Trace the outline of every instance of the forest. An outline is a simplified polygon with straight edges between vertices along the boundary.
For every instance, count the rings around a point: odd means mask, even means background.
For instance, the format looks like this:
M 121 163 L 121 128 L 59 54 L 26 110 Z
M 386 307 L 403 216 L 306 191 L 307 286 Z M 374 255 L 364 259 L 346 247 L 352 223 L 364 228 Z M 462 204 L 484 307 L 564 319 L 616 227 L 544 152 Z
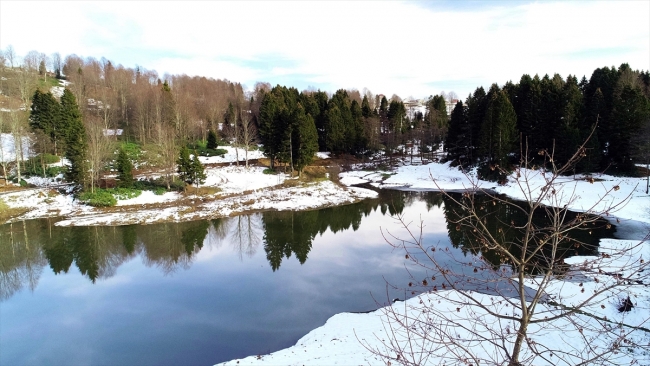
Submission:
M 628 64 L 595 69 L 590 77 L 523 75 L 517 83 L 492 84 L 487 90 L 481 85 L 463 101 L 458 100 L 449 116 L 447 112 L 452 98 L 444 94 L 434 95 L 414 105 L 412 101 L 354 89 L 337 91 L 305 90 L 259 82 L 249 91 L 236 82 L 196 76 L 159 74 L 140 66 L 128 68 L 103 58 L 51 55 L 31 51 L 20 61 L 10 45 L 0 55 L 0 132 L 12 134 L 19 151 L 25 136 L 30 136 L 35 157 L 28 159 L 17 156 L 13 162 L 0 158 L 3 178 L 20 181 L 21 174 L 53 175 L 47 164 L 64 155 L 70 162 L 66 178 L 87 190 L 96 188 L 105 173 L 116 170 L 125 181 L 134 166 L 146 166 L 163 172 L 163 185 L 167 190 L 177 186 L 177 172 L 190 184 L 200 182 L 200 172 L 192 171 L 188 155 L 218 154 L 217 145 L 229 144 L 249 150 L 260 148 L 269 159 L 271 167 L 300 171 L 311 163 L 316 151 L 328 151 L 337 156 L 350 155 L 362 160 L 380 155 L 388 165 L 397 156 L 417 154 L 424 159 L 447 161 L 464 169 L 477 167 L 481 178 L 499 181 L 524 159 L 540 164 L 565 162 L 576 152 L 584 156 L 574 172 L 606 171 L 611 174 L 638 175 L 635 164 L 648 162 L 650 155 L 650 72 L 633 70 Z M 185 170 L 179 168 L 180 160 L 189 165 Z

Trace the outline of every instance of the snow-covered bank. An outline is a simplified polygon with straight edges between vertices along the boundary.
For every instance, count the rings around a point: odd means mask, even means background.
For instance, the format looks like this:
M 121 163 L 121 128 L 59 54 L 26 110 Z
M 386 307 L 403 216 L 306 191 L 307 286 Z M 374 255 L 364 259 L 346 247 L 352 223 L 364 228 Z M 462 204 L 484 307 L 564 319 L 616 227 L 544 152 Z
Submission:
M 213 188 L 214 193 L 193 194 L 194 187 L 189 187 L 186 194 L 173 192 L 157 195 L 150 191 L 143 191 L 141 195 L 131 199 L 119 200 L 116 207 L 104 209 L 90 207 L 75 200 L 71 195 L 61 194 L 50 188 L 30 189 L 4 193 L 0 197 L 10 208 L 20 208 L 28 211 L 14 220 L 19 220 L 49 217 L 64 218 L 55 225 L 68 226 L 113 225 L 145 224 L 168 221 L 185 221 L 223 217 L 244 212 L 266 210 L 304 210 L 350 203 L 378 196 L 374 191 L 352 187 L 343 187 L 326 180 L 311 182 L 300 182 L 283 174 L 273 175 L 264 173 L 264 167 L 227 166 L 206 169 L 207 180 L 201 188 Z
M 424 306 L 435 300 L 437 310 L 441 310 L 471 329 L 475 329 L 477 320 L 490 317 L 485 311 L 475 307 L 457 307 L 456 302 L 462 300 L 457 290 L 439 291 L 435 296 L 423 294 L 367 314 L 342 313 L 333 316 L 322 326 L 308 333 L 293 346 L 267 355 L 258 355 L 227 362 L 221 365 L 268 365 L 387 364 L 387 360 L 377 356 L 377 352 L 391 356 L 396 354 L 388 349 L 393 341 L 401 347 L 414 346 L 415 357 L 414 364 L 458 364 L 458 360 L 444 347 L 436 349 L 432 343 L 424 341 L 413 331 L 409 344 L 401 331 L 393 332 L 390 327 L 407 317 L 414 326 L 430 311 Z M 650 258 L 650 244 L 638 244 L 650 230 L 650 198 L 645 192 L 645 180 L 641 178 L 625 178 L 603 175 L 562 177 L 558 182 L 557 191 L 548 204 L 562 204 L 578 211 L 611 209 L 605 217 L 617 226 L 616 239 L 602 239 L 599 251 L 607 255 L 617 253 L 627 247 L 635 248 L 622 256 L 612 256 L 610 261 L 602 266 L 603 273 L 589 273 L 589 279 L 580 273 L 582 264 L 593 257 L 573 257 L 566 260 L 567 264 L 573 265 L 580 281 L 554 280 L 545 288 L 546 293 L 557 302 L 567 306 L 576 305 L 618 279 L 607 272 L 621 273 L 621 269 L 633 263 L 642 263 Z M 616 325 L 650 328 L 648 322 L 650 311 L 650 290 L 646 284 L 625 288 L 625 293 L 618 292 L 618 287 L 601 293 L 584 308 L 585 313 L 578 313 L 569 318 L 562 318 L 548 326 L 532 324 L 529 329 L 530 341 L 553 349 L 568 350 L 567 355 L 561 355 L 569 365 L 578 363 L 581 353 L 569 350 L 579 350 L 587 344 L 595 350 L 607 349 L 621 340 L 617 338 Z M 418 166 L 402 166 L 393 171 L 354 171 L 341 174 L 340 181 L 347 185 L 370 183 L 376 187 L 413 190 L 465 190 L 478 187 L 504 194 L 516 199 L 526 199 L 528 194 L 535 198 L 539 194 L 545 178 L 540 171 L 520 171 L 527 184 L 524 190 L 518 185 L 525 181 L 512 175 L 505 186 L 479 180 L 445 164 L 429 164 Z M 650 364 L 650 354 L 642 350 L 612 353 L 612 364 Z M 502 305 L 499 297 L 474 293 L 473 297 L 497 313 L 506 314 L 513 310 Z M 539 304 L 535 314 L 551 317 L 559 310 L 550 304 Z M 625 342 L 650 344 L 650 334 L 641 330 Z M 471 352 L 489 359 L 491 350 L 476 342 L 471 348 Z M 635 306 L 628 312 L 621 312 L 617 309 L 627 296 L 633 299 Z M 472 338 L 460 328 L 454 328 L 459 339 Z M 557 359 L 545 361 L 537 357 L 535 364 L 555 365 Z M 502 335 L 506 342 L 513 342 L 514 332 Z M 528 280 L 525 285 L 536 289 L 539 285 L 535 280 Z M 594 316 L 608 320 L 603 323 L 594 320 Z M 422 349 L 429 351 L 422 354 L 417 352 Z
M 497 192 L 519 200 L 526 200 L 526 189 L 519 186 L 526 179 L 530 188 L 530 195 L 534 197 L 540 194 L 546 178 L 541 171 L 521 170 L 521 177 L 517 179 L 515 175 L 510 176 L 507 184 L 500 186 L 493 182 L 478 180 L 474 173 L 466 174 L 448 164 L 431 163 L 427 165 L 417 165 L 401 166 L 393 172 L 356 171 L 341 173 L 341 182 L 347 185 L 370 183 L 379 188 L 393 188 L 411 190 L 435 190 L 458 191 L 472 189 L 476 187 Z M 633 220 L 650 225 L 650 195 L 645 193 L 646 182 L 645 178 L 616 177 L 604 174 L 595 174 L 590 176 L 578 175 L 558 178 L 556 189 L 558 202 L 544 201 L 548 204 L 560 203 L 576 211 L 601 211 L 615 205 L 609 213 L 608 220 Z M 601 203 L 594 207 L 595 202 Z

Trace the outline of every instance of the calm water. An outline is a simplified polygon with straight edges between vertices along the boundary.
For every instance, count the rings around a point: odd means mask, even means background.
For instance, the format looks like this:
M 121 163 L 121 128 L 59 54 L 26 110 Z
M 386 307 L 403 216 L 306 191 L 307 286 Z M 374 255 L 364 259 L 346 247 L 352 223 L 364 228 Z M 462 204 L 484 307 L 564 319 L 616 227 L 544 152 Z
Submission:
M 169 365 L 184 364 L 205 365 L 250 355 L 268 353 L 292 345 L 301 337 L 336 313 L 368 311 L 388 303 L 388 299 L 409 297 L 404 290 L 393 290 L 388 283 L 404 288 L 409 281 L 404 253 L 387 245 L 381 231 L 405 238 L 406 232 L 390 214 L 400 212 L 410 221 L 424 220 L 424 241 L 452 248 L 460 255 L 476 252 L 471 237 L 461 235 L 445 219 L 453 216 L 453 205 L 438 194 L 380 191 L 380 198 L 351 205 L 307 212 L 271 212 L 210 221 L 123 227 L 64 228 L 54 226 L 54 220 L 35 220 L 0 226 L 0 364 L 95 365 Z M 510 213 L 495 207 L 489 216 L 505 221 Z M 599 236 L 612 235 L 613 229 L 595 233 L 584 241 L 596 243 Z

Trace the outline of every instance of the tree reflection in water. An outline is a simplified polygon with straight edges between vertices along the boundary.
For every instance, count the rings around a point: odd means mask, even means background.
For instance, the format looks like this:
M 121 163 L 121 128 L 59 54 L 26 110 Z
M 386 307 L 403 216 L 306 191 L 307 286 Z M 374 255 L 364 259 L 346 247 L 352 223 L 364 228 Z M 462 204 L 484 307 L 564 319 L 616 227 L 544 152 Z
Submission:
M 93 282 L 113 276 L 120 265 L 140 255 L 146 266 L 159 268 L 166 274 L 190 267 L 196 254 L 206 247 L 218 249 L 228 241 L 241 260 L 254 256 L 262 244 L 272 271 L 278 271 L 284 259 L 294 256 L 302 264 L 307 260 L 315 237 L 329 231 L 335 233 L 350 229 L 357 231 L 363 218 L 376 211 L 386 215 L 400 215 L 416 201 L 425 201 L 427 210 L 443 207 L 452 246 L 459 248 L 467 255 L 483 255 L 496 266 L 501 264 L 501 259 L 493 253 L 481 253 L 475 239 L 470 233 L 456 230 L 455 222 L 460 214 L 452 202 L 437 192 L 405 192 L 380 189 L 378 198 L 365 200 L 355 204 L 302 212 L 266 212 L 220 219 L 178 223 L 168 223 L 114 227 L 56 227 L 52 219 L 30 220 L 0 226 L 0 301 L 8 299 L 24 287 L 35 288 L 45 265 L 49 265 L 55 274 L 67 273 L 74 264 L 82 274 Z M 604 226 L 570 234 L 570 244 L 581 243 L 579 248 L 571 248 L 568 254 L 590 254 L 597 245 L 599 238 L 612 235 L 613 230 Z M 520 223 L 520 218 L 502 205 L 482 202 L 485 207 L 487 224 L 497 232 L 503 223 Z M 515 230 L 498 234 L 512 237 L 517 235 Z M 545 220 L 541 212 L 539 220 Z

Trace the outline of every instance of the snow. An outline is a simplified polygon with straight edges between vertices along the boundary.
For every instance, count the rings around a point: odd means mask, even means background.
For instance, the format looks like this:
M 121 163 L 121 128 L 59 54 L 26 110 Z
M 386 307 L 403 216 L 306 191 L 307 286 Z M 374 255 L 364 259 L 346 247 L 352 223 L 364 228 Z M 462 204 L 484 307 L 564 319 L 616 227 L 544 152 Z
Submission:
M 108 210 L 97 209 L 79 203 L 73 197 L 46 187 L 2 193 L 0 197 L 9 207 L 24 208 L 28 211 L 17 220 L 44 217 L 63 217 L 55 224 L 68 226 L 145 224 L 166 221 L 179 221 L 216 218 L 257 210 L 304 210 L 343 204 L 377 196 L 376 192 L 351 186 L 362 183 L 371 183 L 374 187 L 410 190 L 440 190 L 459 191 L 480 187 L 518 199 L 535 198 L 544 194 L 544 203 L 558 207 L 566 205 L 575 211 L 606 210 L 605 218 L 617 226 L 617 239 L 602 239 L 599 253 L 612 254 L 604 263 L 603 273 L 593 273 L 589 270 L 591 261 L 603 258 L 573 257 L 564 261 L 573 266 L 571 279 L 553 280 L 546 289 L 548 296 L 565 305 L 577 304 L 617 279 L 605 272 L 621 272 L 621 268 L 631 268 L 650 257 L 648 243 L 638 244 L 650 230 L 650 196 L 645 194 L 645 178 L 617 177 L 601 174 L 560 177 L 555 194 L 541 191 L 548 174 L 538 170 L 520 170 L 520 178 L 513 174 L 504 185 L 478 180 L 474 171 L 465 173 L 446 164 L 431 163 L 424 165 L 403 165 L 392 171 L 359 170 L 341 173 L 340 181 L 344 186 L 325 180 L 304 183 L 283 174 L 264 174 L 264 167 L 210 166 L 206 169 L 207 178 L 202 188 L 212 188 L 206 193 L 195 193 L 193 186 L 185 193 L 166 193 L 159 196 L 145 190 L 139 197 L 118 201 L 118 206 Z M 367 314 L 338 314 L 330 318 L 327 323 L 304 336 L 294 346 L 267 355 L 253 356 L 224 363 L 229 365 L 268 364 L 304 365 L 339 364 L 384 364 L 375 351 L 386 353 L 388 316 L 400 318 L 407 316 L 413 319 L 423 316 L 421 302 L 440 301 L 435 307 L 460 315 L 467 314 L 472 326 L 479 326 L 486 314 L 475 308 L 456 308 L 455 301 L 460 299 L 458 292 L 450 290 L 431 294 L 423 294 Z M 650 308 L 650 292 L 646 286 L 627 287 L 625 295 L 610 289 L 598 296 L 587 306 L 586 311 L 616 322 L 646 327 Z M 594 320 L 577 313 L 570 321 L 586 324 L 582 334 L 561 319 L 546 329 L 531 327 L 532 338 L 551 347 L 571 349 L 584 337 L 589 337 L 593 346 L 605 347 L 612 339 L 589 326 Z M 200 158 L 204 164 L 234 163 L 235 149 L 227 146 L 228 153 L 223 157 Z M 493 311 L 503 313 L 507 311 L 492 295 L 473 294 L 476 298 L 489 305 Z M 435 365 L 448 360 L 444 349 L 417 363 Z M 620 313 L 615 309 L 626 296 L 632 297 L 635 305 L 631 312 Z M 539 315 L 552 315 L 558 310 L 548 304 L 538 304 Z M 622 352 L 616 362 L 629 365 L 632 356 Z M 53 183 L 32 177 L 29 181 L 40 186 Z M 263 157 L 260 151 L 250 151 L 249 160 Z M 635 354 L 640 361 L 650 364 L 650 356 Z M 539 286 L 535 279 L 528 279 L 526 285 L 532 288 Z M 622 248 L 629 249 L 625 256 L 614 256 Z M 529 189 L 523 193 L 520 185 L 526 179 Z M 405 339 L 397 333 L 397 344 L 405 345 Z M 646 344 L 648 340 L 637 337 L 633 340 Z M 473 347 L 472 351 L 480 354 L 487 351 Z M 566 356 L 569 364 L 578 362 L 570 356 Z M 542 359 L 536 359 L 535 364 L 544 364 Z M 461 338 L 465 335 L 458 329 Z
M 13 134 L 4 133 L 0 133 L 0 161 L 4 162 L 8 162 L 15 161 L 16 154 L 15 140 Z M 31 140 L 26 136 L 22 138 L 22 149 L 24 158 L 28 158 L 32 156 L 30 146 L 31 148 Z
M 218 149 L 224 149 L 228 152 L 222 156 L 218 156 L 208 157 L 200 156 L 199 161 L 203 164 L 228 163 L 233 163 L 237 161 L 237 153 L 240 163 L 245 160 L 246 153 L 245 149 L 241 148 L 237 148 L 229 146 L 219 146 Z M 260 149 L 256 150 L 248 151 L 248 159 L 250 160 L 264 158 L 263 152 Z
M 601 290 L 618 280 L 605 272 L 620 273 L 642 264 L 650 258 L 650 248 L 647 243 L 641 241 L 650 230 L 650 205 L 643 178 L 627 178 L 598 174 L 591 176 L 561 177 L 555 194 L 543 196 L 545 204 L 566 205 L 575 211 L 609 210 L 606 218 L 617 225 L 617 234 L 620 239 L 602 239 L 600 245 L 599 253 L 612 255 L 602 263 L 602 273 L 593 273 L 589 270 L 591 261 L 602 259 L 593 257 L 573 257 L 564 261 L 573 266 L 573 279 L 553 280 L 545 291 L 553 300 L 566 305 L 578 305 L 594 294 L 594 290 Z M 429 294 L 423 294 L 367 314 L 342 313 L 333 316 L 322 326 L 308 333 L 293 346 L 267 355 L 258 355 L 223 363 L 223 365 L 260 365 L 387 364 L 377 353 L 395 355 L 387 347 L 393 342 L 403 348 L 411 345 L 402 332 L 393 333 L 390 327 L 398 320 L 410 319 L 410 324 L 424 316 L 427 310 L 423 305 L 435 301 L 437 309 L 452 315 L 470 330 L 483 325 L 485 334 L 490 331 L 490 325 L 482 320 L 489 317 L 485 310 L 474 307 L 457 307 L 457 302 L 463 300 L 455 289 Z M 475 172 L 464 173 L 446 164 L 401 166 L 392 173 L 377 171 L 354 171 L 341 173 L 340 182 L 346 185 L 370 183 L 379 188 L 392 188 L 414 190 L 437 190 L 460 191 L 480 187 L 518 199 L 536 198 L 543 194 L 541 188 L 548 176 L 540 171 L 522 170 L 520 178 L 513 174 L 504 186 L 477 179 Z M 589 339 L 589 346 L 600 350 L 617 341 L 615 329 L 602 333 L 603 324 L 582 313 L 555 321 L 550 327 L 534 324 L 529 327 L 530 339 L 551 348 L 571 350 L 584 347 L 584 338 Z M 614 323 L 647 327 L 650 307 L 650 292 L 646 285 L 625 287 L 626 293 L 617 292 L 620 287 L 608 290 L 594 298 L 584 310 L 588 313 L 607 318 Z M 422 359 L 410 360 L 415 364 L 435 365 L 457 361 L 451 358 L 447 349 L 441 348 Z M 619 352 L 612 364 L 630 364 L 634 359 L 650 365 L 650 355 L 637 352 L 633 353 Z M 474 293 L 474 297 L 497 313 L 506 314 L 509 310 L 492 296 Z M 553 315 L 558 311 L 553 305 L 538 304 L 537 313 L 539 317 Z M 630 312 L 619 312 L 617 308 L 628 295 L 636 305 Z M 487 358 L 491 357 L 489 347 L 484 348 L 479 345 L 471 348 L 473 353 Z M 412 332 L 410 342 L 418 342 L 415 348 L 427 348 L 432 346 Z M 648 345 L 648 336 L 639 331 L 631 337 L 633 341 Z M 578 363 L 578 359 L 569 353 L 563 356 L 568 364 Z M 469 334 L 457 327 L 454 331 L 460 339 L 468 338 Z M 528 180 L 530 190 L 521 192 L 522 177 Z M 525 285 L 534 288 L 539 286 L 535 279 L 528 279 Z M 534 363 L 554 365 L 556 361 L 547 361 L 537 358 Z M 574 324 L 583 324 L 582 330 Z M 510 343 L 514 340 L 503 335 Z
M 185 194 L 169 192 L 159 196 L 150 191 L 144 191 L 137 197 L 118 201 L 116 207 L 109 210 L 90 207 L 75 200 L 69 195 L 65 195 L 46 187 L 56 184 L 56 180 L 33 177 L 28 181 L 43 188 L 4 193 L 0 196 L 11 208 L 23 208 L 29 211 L 15 220 L 49 217 L 63 217 L 55 224 L 59 226 L 81 226 L 147 224 L 168 221 L 185 221 L 223 217 L 256 210 L 304 210 L 356 202 L 363 199 L 378 196 L 375 191 L 360 188 L 340 186 L 328 180 L 312 182 L 301 182 L 284 174 L 264 174 L 264 167 L 225 166 L 225 167 L 206 167 L 207 180 L 200 188 L 214 188 L 206 193 L 201 192 L 197 195 L 195 187 L 188 187 Z M 225 156 L 235 159 L 232 153 Z

